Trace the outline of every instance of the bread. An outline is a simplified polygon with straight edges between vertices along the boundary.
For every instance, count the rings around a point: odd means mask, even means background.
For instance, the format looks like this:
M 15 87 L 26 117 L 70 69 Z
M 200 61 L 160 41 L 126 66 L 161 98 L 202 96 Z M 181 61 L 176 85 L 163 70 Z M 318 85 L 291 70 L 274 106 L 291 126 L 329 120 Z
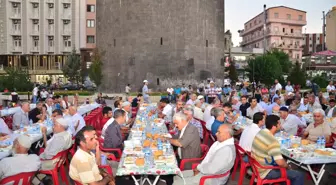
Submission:
M 305 139 L 302 139 L 301 142 L 302 145 L 306 145 L 310 144 L 310 141 Z
M 331 151 L 319 150 L 315 150 L 314 152 L 320 155 L 331 156 L 332 154 L 332 152 Z
M 139 166 L 144 166 L 145 162 L 144 158 L 137 158 L 135 162 L 136 165 Z
M 292 143 L 292 148 L 298 148 L 300 145 L 297 143 L 293 144 Z
M 145 140 L 143 143 L 143 147 L 150 147 L 151 145 L 151 141 L 149 140 Z
M 155 119 L 154 120 L 155 123 L 160 123 L 161 121 L 162 120 L 157 118 Z
M 153 137 L 154 140 L 156 140 L 161 137 L 159 134 L 154 134 Z
M 152 134 L 150 133 L 146 133 L 146 137 L 149 139 L 153 138 L 152 137 Z
M 158 150 L 154 152 L 154 156 L 159 157 L 157 156 L 162 156 L 163 155 L 163 151 L 162 150 Z

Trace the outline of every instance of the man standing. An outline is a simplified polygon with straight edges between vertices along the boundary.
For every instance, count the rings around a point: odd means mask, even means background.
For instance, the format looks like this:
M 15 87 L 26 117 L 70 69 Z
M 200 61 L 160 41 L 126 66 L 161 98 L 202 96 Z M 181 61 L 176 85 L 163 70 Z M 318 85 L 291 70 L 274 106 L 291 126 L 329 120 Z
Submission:
M 281 95 L 282 86 L 276 78 L 275 81 L 275 90 L 280 92 Z
M 287 168 L 286 172 L 287 176 L 291 183 L 291 185 L 304 185 L 304 174 L 295 170 L 291 170 L 291 166 L 287 164 L 287 163 L 283 158 L 282 153 L 281 155 L 280 145 L 278 141 L 274 136 L 275 133 L 279 131 L 281 127 L 280 122 L 280 118 L 275 115 L 270 115 L 266 117 L 266 128 L 258 132 L 253 141 L 251 153 L 252 157 L 257 161 L 263 166 L 274 166 L 276 165 L 280 167 Z M 278 179 L 281 175 L 280 170 L 262 169 L 258 167 L 258 171 L 262 179 Z
M 186 115 L 180 112 L 176 114 L 175 113 L 173 120 L 174 124 L 175 124 L 179 131 L 177 135 L 173 136 L 173 139 L 170 139 L 170 143 L 175 146 L 178 147 L 178 162 L 182 159 L 194 158 L 198 158 L 201 157 L 201 153 L 200 140 L 198 130 L 196 127 L 188 123 L 188 120 Z M 191 168 L 190 164 L 187 168 Z
M 48 96 L 48 93 L 45 88 L 43 88 L 40 94 L 41 94 L 41 101 L 45 101 Z
M 104 106 L 106 105 L 105 99 L 102 97 L 102 93 L 100 93 L 102 92 L 98 93 L 98 96 L 96 100 L 95 101 L 95 102 Z
M 39 88 L 38 90 L 38 85 L 36 84 L 33 90 L 33 94 L 32 92 L 33 96 L 33 100 L 32 102 L 34 105 L 37 101 L 37 99 Z
M 143 82 L 144 84 L 142 89 L 142 93 L 144 98 L 144 102 L 146 103 L 150 103 L 149 95 L 148 82 L 149 81 L 145 80 Z
M 216 90 L 214 81 L 210 81 L 210 88 L 206 90 L 207 100 L 208 98 L 208 103 L 210 103 L 214 101 L 214 100 L 217 96 L 217 92 Z
M 125 88 L 126 99 L 127 97 L 128 99 L 129 94 L 131 90 L 130 84 L 127 84 Z
M 332 92 L 336 92 L 334 91 L 336 90 L 334 85 L 333 82 L 334 81 L 330 81 L 328 86 L 326 88 L 328 93 Z
M 233 135 L 233 131 L 230 125 L 225 124 L 220 126 L 216 134 L 218 140 L 210 147 L 209 151 L 203 161 L 193 170 L 187 170 L 182 172 L 183 174 L 184 180 L 178 176 L 175 176 L 174 181 L 174 185 L 183 185 L 185 181 L 189 185 L 199 185 L 200 180 L 203 176 L 216 175 L 223 174 L 229 171 L 233 167 L 236 155 L 235 150 Z M 223 177 L 219 178 L 210 179 L 206 180 L 206 184 L 217 185 L 227 184 L 226 183 L 230 175 L 228 175 Z
M 21 173 L 38 171 L 40 169 L 41 163 L 40 159 L 37 155 L 33 154 L 28 154 L 28 151 L 32 145 L 31 140 L 28 136 L 24 135 L 21 135 L 15 139 L 13 143 L 13 147 L 12 150 L 13 156 L 11 157 L 7 157 L 1 160 L 0 163 L 0 181 L 4 178 L 16 175 Z
M 293 93 L 294 91 L 294 90 L 290 82 L 291 81 L 288 81 L 286 87 L 285 88 L 286 94 L 291 93 L 289 92 Z
M 17 130 L 20 129 L 21 123 L 24 127 L 25 126 L 29 125 L 29 121 L 28 114 L 30 110 L 30 106 L 28 102 L 23 102 L 21 106 L 21 109 L 14 114 L 13 117 L 13 130 Z
M 79 130 L 80 130 L 85 126 L 85 122 L 83 117 L 77 112 L 77 107 L 73 106 L 70 106 L 69 109 L 69 113 L 71 116 L 71 122 L 70 127 L 69 125 L 71 132 L 72 130 L 72 136 L 75 136 Z
M 167 90 L 168 94 L 168 98 L 171 103 L 175 98 L 174 97 L 174 89 L 172 87 L 168 87 Z

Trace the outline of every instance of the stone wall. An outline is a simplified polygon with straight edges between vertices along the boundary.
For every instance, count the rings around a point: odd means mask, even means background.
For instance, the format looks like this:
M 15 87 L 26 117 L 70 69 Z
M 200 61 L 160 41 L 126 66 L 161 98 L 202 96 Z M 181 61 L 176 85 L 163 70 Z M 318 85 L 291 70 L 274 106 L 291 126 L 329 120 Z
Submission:
M 208 78 L 219 79 L 223 79 L 224 67 L 223 51 L 224 45 L 224 0 L 121 0 L 99 0 L 97 3 L 97 17 L 97 47 L 106 53 L 103 59 L 104 65 L 104 75 L 103 84 L 100 88 L 105 92 L 117 92 L 124 91 L 124 87 L 129 83 L 136 89 L 140 88 L 144 79 L 150 80 L 150 88 L 155 90 L 173 85 L 177 82 L 184 80 L 186 84 L 196 84 Z

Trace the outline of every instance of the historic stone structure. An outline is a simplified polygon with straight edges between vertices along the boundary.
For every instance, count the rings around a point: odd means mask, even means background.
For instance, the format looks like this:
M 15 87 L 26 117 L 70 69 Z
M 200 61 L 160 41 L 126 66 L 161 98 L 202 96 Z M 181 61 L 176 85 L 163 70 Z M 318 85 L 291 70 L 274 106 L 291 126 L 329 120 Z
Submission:
M 150 83 L 150 88 L 157 89 L 162 89 L 174 84 L 185 82 L 187 85 L 211 78 L 218 81 L 223 79 L 224 67 L 224 0 L 97 0 L 97 46 L 100 50 L 107 51 L 103 59 L 104 65 L 104 77 L 102 89 L 107 92 L 113 92 L 124 91 L 124 87 L 128 83 L 132 84 L 134 90 L 141 87 L 143 79 L 147 79 Z

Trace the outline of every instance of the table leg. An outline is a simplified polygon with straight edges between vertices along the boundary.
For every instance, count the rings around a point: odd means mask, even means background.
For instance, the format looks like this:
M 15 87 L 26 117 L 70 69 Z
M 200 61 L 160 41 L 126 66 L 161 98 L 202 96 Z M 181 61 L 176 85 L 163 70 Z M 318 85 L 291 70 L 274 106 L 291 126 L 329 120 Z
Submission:
M 325 165 L 325 163 L 321 168 L 320 170 L 316 175 L 315 177 L 314 171 L 311 169 L 310 165 L 307 165 L 309 171 L 313 180 L 315 185 L 318 185 L 320 182 L 322 178 L 325 171 L 324 169 Z
M 138 181 L 135 177 L 136 176 L 132 175 L 132 179 L 133 179 L 136 185 L 140 185 Z M 142 177 L 140 180 L 141 183 L 142 179 Z

